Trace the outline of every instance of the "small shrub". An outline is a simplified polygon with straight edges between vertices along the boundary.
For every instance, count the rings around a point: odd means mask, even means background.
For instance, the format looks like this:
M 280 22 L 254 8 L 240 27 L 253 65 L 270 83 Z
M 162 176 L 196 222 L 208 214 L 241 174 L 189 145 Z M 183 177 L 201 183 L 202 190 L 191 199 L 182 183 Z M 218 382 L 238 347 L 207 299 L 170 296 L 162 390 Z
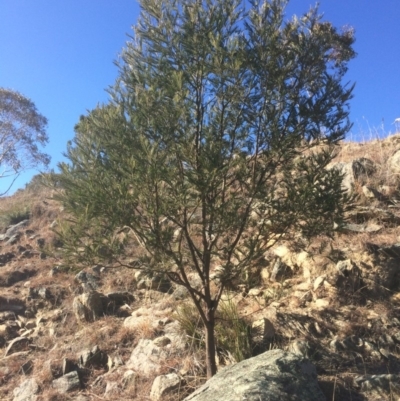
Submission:
M 217 348 L 222 357 L 233 362 L 238 362 L 251 357 L 252 353 L 250 338 L 250 327 L 239 315 L 237 307 L 231 298 L 221 301 L 219 310 L 216 316 L 216 327 L 215 331 Z M 189 344 L 196 349 L 203 348 L 205 345 L 204 341 L 205 337 L 202 323 L 196 308 L 188 302 L 179 307 L 174 317 L 180 324 L 182 329 L 187 334 Z
M 8 211 L 0 216 L 0 224 L 3 229 L 8 227 L 8 226 L 17 224 L 22 221 L 30 218 L 30 210 L 27 206 L 22 209 L 17 209 Z
M 205 347 L 204 338 L 203 325 L 200 318 L 197 310 L 194 305 L 188 303 L 184 303 L 179 306 L 173 318 L 179 322 L 182 329 L 186 334 L 188 338 L 188 342 L 191 346 L 191 348 L 199 349 Z
M 235 362 L 239 362 L 252 356 L 252 350 L 250 338 L 250 327 L 239 315 L 237 307 L 230 296 L 227 300 L 221 300 L 220 307 L 216 317 L 218 321 L 216 325 L 216 340 L 218 348 L 220 348 L 222 353 L 227 356 Z

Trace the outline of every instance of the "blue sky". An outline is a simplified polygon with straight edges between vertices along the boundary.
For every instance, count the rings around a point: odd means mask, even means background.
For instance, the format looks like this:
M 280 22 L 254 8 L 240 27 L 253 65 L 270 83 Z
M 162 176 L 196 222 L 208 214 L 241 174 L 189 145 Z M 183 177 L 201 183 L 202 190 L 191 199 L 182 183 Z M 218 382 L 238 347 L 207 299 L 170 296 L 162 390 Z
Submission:
M 44 150 L 52 156 L 51 167 L 55 167 L 62 157 L 67 141 L 73 138 L 73 128 L 82 114 L 108 99 L 105 89 L 114 83 L 118 71 L 114 63 L 125 44 L 139 14 L 139 6 L 136 0 L 0 0 L 0 86 L 17 90 L 32 100 L 40 112 L 49 119 L 48 132 L 51 141 Z M 351 62 L 347 78 L 350 82 L 356 82 L 355 95 L 351 102 L 351 116 L 354 126 L 348 139 L 365 139 L 395 132 L 394 119 L 400 117 L 400 51 L 396 44 L 400 43 L 400 0 L 320 0 L 320 12 L 337 27 L 348 25 L 355 27 L 357 58 Z M 287 16 L 304 13 L 316 1 L 308 0 L 292 0 L 287 9 Z M 37 171 L 30 171 L 20 177 L 14 186 L 13 190 L 23 187 Z M 5 179 L 0 180 L 0 191 L 8 185 Z

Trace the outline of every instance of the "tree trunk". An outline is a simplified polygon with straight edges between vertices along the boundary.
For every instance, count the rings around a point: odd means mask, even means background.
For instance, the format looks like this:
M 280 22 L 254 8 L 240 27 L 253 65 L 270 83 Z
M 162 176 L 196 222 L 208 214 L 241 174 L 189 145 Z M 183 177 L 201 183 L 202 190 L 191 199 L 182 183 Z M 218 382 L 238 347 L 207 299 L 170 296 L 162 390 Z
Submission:
M 216 359 L 215 338 L 215 332 L 214 334 L 215 324 L 214 311 L 210 311 L 208 314 L 208 320 L 205 325 L 206 327 L 206 359 L 207 379 L 209 379 L 217 373 Z

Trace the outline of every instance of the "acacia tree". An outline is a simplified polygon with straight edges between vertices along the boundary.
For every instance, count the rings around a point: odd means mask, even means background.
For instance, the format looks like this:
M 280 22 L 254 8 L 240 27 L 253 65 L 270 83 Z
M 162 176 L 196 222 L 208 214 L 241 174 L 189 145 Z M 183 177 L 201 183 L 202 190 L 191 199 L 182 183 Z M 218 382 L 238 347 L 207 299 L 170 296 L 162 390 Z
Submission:
M 348 105 L 353 86 L 341 83 L 349 61 L 354 55 L 352 30 L 339 32 L 328 22 L 322 22 L 315 9 L 300 17 L 284 21 L 285 0 L 253 1 L 249 10 L 244 9 L 241 0 L 141 0 L 142 11 L 131 40 L 122 52 L 119 77 L 111 93 L 112 99 L 108 105 L 100 106 L 82 118 L 76 127 L 76 135 L 67 152 L 70 163 L 60 164 L 61 198 L 71 218 L 62 230 L 66 249 L 78 260 L 97 261 L 106 258 L 121 265 L 164 272 L 172 281 L 187 288 L 205 327 L 207 377 L 216 374 L 214 326 L 216 309 L 227 284 L 255 265 L 273 243 L 292 234 L 305 239 L 322 234 L 330 234 L 343 220 L 346 198 L 341 186 L 342 177 L 337 170 L 325 168 L 334 156 L 335 146 L 349 130 Z M 129 249 L 121 241 L 120 232 L 132 233 L 137 243 L 135 263 L 126 258 Z M 190 278 L 194 275 L 200 279 L 202 286 L 196 286 Z M 218 276 L 211 274 L 218 264 Z
M 5 195 L 11 187 L 17 177 L 22 171 L 42 165 L 47 166 L 50 161 L 50 157 L 46 154 L 40 151 L 38 145 L 44 146 L 48 141 L 48 137 L 46 131 L 47 119 L 37 111 L 35 104 L 30 100 L 19 93 L 5 88 L 0 88 L 0 177 L 3 178 L 12 176 L 16 176 L 7 190 L 0 194 L 0 196 Z

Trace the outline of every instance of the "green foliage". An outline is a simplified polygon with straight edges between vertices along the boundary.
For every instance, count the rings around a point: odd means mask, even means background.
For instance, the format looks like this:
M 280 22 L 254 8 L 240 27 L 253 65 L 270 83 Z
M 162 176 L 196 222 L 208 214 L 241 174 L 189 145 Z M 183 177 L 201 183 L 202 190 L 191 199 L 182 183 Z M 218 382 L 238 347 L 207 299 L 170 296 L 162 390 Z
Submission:
M 341 187 L 341 174 L 326 168 L 334 155 L 336 146 L 350 128 L 348 117 L 352 86 L 341 83 L 349 61 L 354 55 L 352 30 L 339 33 L 329 22 L 322 22 L 315 9 L 300 17 L 284 22 L 284 8 L 287 2 L 282 0 L 253 1 L 249 10 L 245 10 L 240 0 L 142 0 L 142 11 L 132 39 L 122 53 L 119 77 L 110 93 L 113 100 L 82 117 L 76 127 L 76 138 L 69 144 L 66 155 L 70 162 L 60 164 L 60 197 L 70 218 L 62 232 L 65 249 L 72 257 L 91 263 L 105 259 L 128 266 L 126 241 L 136 242 L 136 266 L 166 273 L 170 279 L 187 288 L 205 326 L 207 353 L 214 350 L 213 330 L 219 301 L 226 285 L 255 264 L 276 241 L 301 235 L 305 240 L 320 234 L 331 234 L 336 226 L 341 227 L 347 198 Z M 211 293 L 211 268 L 217 264 L 222 267 L 215 295 Z M 191 285 L 188 273 L 196 274 L 201 283 L 200 289 Z M 209 375 L 216 369 L 209 354 Z M 122 231 L 128 234 L 122 244 L 119 235 Z
M 235 362 L 239 362 L 252 356 L 252 351 L 249 325 L 239 316 L 238 310 L 232 299 L 229 298 L 221 301 L 220 308 L 217 314 L 217 323 L 215 328 L 216 336 L 216 341 L 218 348 L 221 348 L 222 352 L 227 354 L 232 357 Z
M 46 178 L 47 174 L 37 174 L 32 177 L 32 179 L 25 186 L 25 190 L 32 193 L 37 193 L 42 192 L 46 185 Z
M 30 218 L 30 209 L 28 206 L 18 205 L 16 207 L 11 209 L 4 213 L 4 212 L 0 214 L 0 228 L 3 229 L 8 227 L 8 226 L 17 224 L 22 221 Z
M 179 322 L 181 328 L 187 337 L 187 341 L 191 348 L 199 349 L 200 348 L 204 348 L 205 345 L 204 340 L 204 327 L 202 323 L 197 310 L 195 306 L 184 301 L 177 309 L 173 316 L 174 319 Z
M 215 328 L 216 345 L 219 352 L 223 357 L 228 358 L 232 361 L 239 362 L 252 356 L 252 350 L 250 336 L 250 328 L 246 322 L 240 317 L 236 306 L 231 299 L 222 300 L 216 317 L 217 321 Z M 205 348 L 205 339 L 204 326 L 201 321 L 199 314 L 195 306 L 187 303 L 182 303 L 178 308 L 173 317 L 179 322 L 182 329 L 186 334 L 189 345 L 196 349 Z
M 18 175 L 21 171 L 41 165 L 46 166 L 50 163 L 50 157 L 46 154 L 40 151 L 38 145 L 43 146 L 48 142 L 48 137 L 46 131 L 47 119 L 38 112 L 33 102 L 19 93 L 11 90 L 0 87 L 0 178 Z M 0 194 L 0 196 L 6 194 L 11 186 Z

